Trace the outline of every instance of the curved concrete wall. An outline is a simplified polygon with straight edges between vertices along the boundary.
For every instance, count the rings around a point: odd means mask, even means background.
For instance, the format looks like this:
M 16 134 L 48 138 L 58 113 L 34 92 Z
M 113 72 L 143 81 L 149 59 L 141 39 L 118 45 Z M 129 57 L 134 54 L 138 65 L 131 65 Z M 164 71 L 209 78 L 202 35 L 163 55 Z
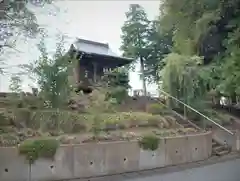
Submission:
M 136 141 L 126 142 L 98 143 L 92 143 L 77 145 L 70 145 L 62 146 L 58 149 L 53 161 L 40 159 L 30 167 L 23 157 L 18 155 L 18 151 L 17 148 L 0 148 L 0 181 L 24 181 L 28 180 L 30 171 L 31 169 L 31 176 L 32 180 L 37 181 L 59 180 L 64 179 L 77 178 L 102 175 L 147 169 L 197 161 L 206 159 L 211 156 L 212 148 L 212 136 L 211 132 L 194 135 L 183 136 L 161 139 L 160 141 L 159 148 L 155 151 L 147 151 L 140 149 Z

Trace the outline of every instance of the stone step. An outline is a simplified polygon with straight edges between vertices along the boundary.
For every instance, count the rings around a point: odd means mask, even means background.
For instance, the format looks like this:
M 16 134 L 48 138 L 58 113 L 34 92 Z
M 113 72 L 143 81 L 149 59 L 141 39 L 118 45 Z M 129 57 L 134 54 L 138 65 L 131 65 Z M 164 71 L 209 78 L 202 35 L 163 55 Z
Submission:
M 213 150 L 217 152 L 224 150 L 226 150 L 226 147 L 222 145 L 217 145 L 219 146 L 215 146 L 214 145 Z
M 212 140 L 212 154 L 218 156 L 220 156 L 230 153 L 231 150 L 230 149 L 227 145 L 224 145 L 220 144 L 214 140 Z
M 221 156 L 227 154 L 231 152 L 231 150 L 227 145 L 223 145 L 214 140 L 212 140 L 212 155 Z M 185 120 L 183 116 L 180 114 L 176 112 L 177 115 L 181 118 L 183 119 L 177 119 L 177 122 L 182 126 L 185 128 L 192 128 L 200 130 L 202 130 L 202 126 L 200 121 L 189 121 Z
M 214 141 L 212 143 L 212 147 L 218 146 L 218 143 Z
M 226 149 L 221 151 L 217 151 L 214 153 L 218 156 L 222 156 L 227 154 L 230 153 L 230 150 Z
M 193 127 L 188 123 L 182 123 L 181 125 L 185 128 Z
M 185 128 L 192 128 L 196 129 L 194 126 L 187 122 L 183 123 L 179 123 Z

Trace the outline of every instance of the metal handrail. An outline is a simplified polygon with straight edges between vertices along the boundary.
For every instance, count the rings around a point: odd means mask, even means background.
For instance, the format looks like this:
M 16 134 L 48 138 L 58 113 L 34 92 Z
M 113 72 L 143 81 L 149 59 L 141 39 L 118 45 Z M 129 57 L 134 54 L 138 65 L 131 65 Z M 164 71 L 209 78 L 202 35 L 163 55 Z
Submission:
M 195 109 L 188 105 L 176 98 L 172 96 L 166 92 L 162 90 L 158 90 L 163 93 L 169 97 L 180 103 L 193 111 L 203 117 L 217 126 L 227 132 L 232 135 L 234 135 L 234 133 L 221 125 L 217 123 L 211 119 Z

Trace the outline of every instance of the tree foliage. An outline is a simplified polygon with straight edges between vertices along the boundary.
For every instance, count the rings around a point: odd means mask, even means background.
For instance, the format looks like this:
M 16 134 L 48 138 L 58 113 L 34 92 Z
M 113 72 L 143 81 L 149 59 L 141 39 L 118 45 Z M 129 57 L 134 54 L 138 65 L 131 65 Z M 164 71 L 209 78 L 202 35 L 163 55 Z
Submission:
M 107 85 L 109 89 L 106 94 L 106 100 L 112 100 L 112 102 L 114 98 L 115 102 L 119 104 L 123 102 L 128 95 L 128 89 L 130 88 L 129 81 L 128 73 L 126 69 L 127 68 L 121 67 L 106 73 L 103 78 L 104 82 L 106 82 Z
M 9 89 L 13 92 L 20 93 L 22 91 L 21 86 L 22 81 L 20 77 L 15 75 L 14 75 L 11 77 Z
M 179 91 L 176 87 L 175 82 L 187 74 L 192 82 L 185 83 L 180 81 L 181 86 L 191 90 L 184 98 L 195 97 L 200 98 L 207 94 L 209 91 L 213 90 L 219 93 L 216 95 L 225 95 L 231 97 L 233 101 L 239 94 L 240 67 L 238 59 L 240 59 L 239 48 L 240 9 L 239 11 L 240 4 L 240 0 L 232 0 L 228 1 L 216 0 L 209 1 L 205 0 L 177 0 L 165 0 L 161 2 L 159 25 L 161 32 L 173 31 L 172 41 L 173 43 L 172 54 L 168 55 L 165 60 L 164 73 L 162 77 L 164 82 L 164 87 L 174 95 L 180 98 Z M 188 69 L 190 64 L 195 64 L 198 60 L 190 57 L 203 57 L 203 65 L 194 65 L 194 69 L 193 74 L 185 70 Z M 195 95 L 196 90 L 201 90 L 200 95 Z M 186 60 L 190 60 L 189 64 L 185 64 Z
M 103 77 L 103 81 L 106 82 L 109 87 L 118 87 L 116 86 L 124 87 L 126 89 L 130 88 L 129 82 L 129 78 L 128 73 L 126 69 L 122 67 L 115 69 L 112 71 L 106 72 L 104 76 Z
M 149 82 L 155 82 L 159 81 L 160 75 L 158 74 L 158 70 L 163 68 L 165 64 L 163 60 L 167 54 L 171 52 L 172 46 L 172 31 L 162 32 L 159 27 L 159 21 L 156 19 L 151 22 L 150 25 L 147 38 L 148 44 L 147 48 L 148 50 L 148 55 L 146 63 L 145 61 L 145 66 L 146 72 L 145 70 L 145 75 L 148 79 Z
M 5 47 L 9 48 L 13 48 L 13 45 L 14 41 L 9 41 L 11 37 L 16 37 L 22 34 L 27 37 L 34 37 L 37 33 L 42 31 L 42 29 L 38 26 L 36 17 L 33 11 L 29 9 L 29 5 L 38 6 L 43 6 L 52 2 L 52 0 L 5 0 L 0 2 L 0 33 L 1 31 L 0 38 L 0 50 Z
M 63 48 L 64 42 L 63 36 L 57 44 L 56 52 L 52 58 L 48 53 L 46 48 L 43 39 L 38 46 L 41 53 L 39 59 L 32 63 L 27 65 L 22 65 L 25 71 L 29 76 L 32 80 L 36 80 L 38 85 L 40 89 L 40 93 L 46 101 L 48 101 L 50 105 L 49 106 L 53 108 L 60 108 L 68 99 L 69 94 L 71 90 L 68 80 L 69 74 L 73 67 L 72 68 L 73 63 L 75 66 L 75 61 L 68 56 L 64 54 L 65 52 Z
M 140 62 L 141 68 L 141 77 L 144 82 L 146 78 L 150 82 L 154 81 L 155 83 L 159 78 L 158 69 L 163 67 L 164 63 L 163 60 L 165 56 L 169 53 L 172 47 L 172 30 L 166 32 L 160 31 L 159 26 L 159 17 L 151 21 L 147 18 L 147 15 L 144 9 L 138 4 L 131 4 L 129 10 L 126 14 L 127 19 L 124 24 L 122 28 L 122 43 L 121 50 L 123 51 L 123 55 L 126 56 L 132 57 L 136 60 Z
M 146 86 L 145 77 L 144 72 L 145 74 L 145 63 L 147 60 L 148 53 L 147 46 L 148 41 L 147 40 L 149 23 L 150 23 L 144 10 L 139 4 L 131 4 L 129 8 L 129 10 L 126 14 L 127 19 L 124 24 L 122 28 L 122 44 L 121 49 L 124 53 L 122 54 L 125 56 L 131 57 L 135 59 L 140 61 L 141 71 L 141 72 L 143 79 L 143 89 L 146 96 Z
M 6 73 L 7 69 L 5 62 L 5 50 L 8 49 L 15 50 L 13 51 L 19 52 L 15 46 L 16 42 L 19 37 L 19 36 L 27 38 L 34 38 L 39 33 L 43 33 L 44 29 L 38 26 L 37 19 L 33 10 L 33 8 L 29 8 L 30 6 L 35 7 L 43 7 L 48 4 L 52 3 L 52 0 L 3 0 L 1 1 L 0 2 L 0 54 L 1 52 L 0 61 L 0 74 Z
M 149 21 L 147 17 L 146 13 L 142 7 L 140 5 L 136 4 L 131 4 L 127 13 L 126 11 L 126 17 L 127 19 L 124 24 L 122 28 L 122 34 L 121 39 L 122 37 L 122 43 L 121 50 L 123 51 L 123 55 L 126 56 L 132 57 L 136 59 L 139 59 L 141 55 L 144 59 L 145 57 L 145 49 L 147 45 L 147 40 Z

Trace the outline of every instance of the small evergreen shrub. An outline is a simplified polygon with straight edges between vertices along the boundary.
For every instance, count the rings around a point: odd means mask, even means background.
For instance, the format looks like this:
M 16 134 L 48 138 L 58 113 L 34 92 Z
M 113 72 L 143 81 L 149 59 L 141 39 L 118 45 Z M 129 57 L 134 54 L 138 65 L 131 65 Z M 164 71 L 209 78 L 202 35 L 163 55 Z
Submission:
M 149 150 L 153 151 L 157 149 L 158 149 L 159 143 L 159 138 L 157 136 L 151 135 L 148 135 L 144 136 L 140 139 L 138 143 L 139 143 L 140 148 L 142 148 L 144 150 Z
M 42 158 L 49 159 L 53 159 L 58 147 L 59 147 L 59 141 L 55 139 L 37 139 L 35 140 L 27 140 L 20 144 L 19 148 L 19 152 L 21 155 L 25 155 L 27 162 L 28 160 L 30 164 L 33 164 L 37 159 Z
M 117 86 L 119 87 L 111 88 L 111 90 L 107 92 L 106 96 L 107 100 L 114 99 L 115 99 L 118 104 L 122 103 L 123 99 L 124 101 L 125 99 L 128 95 L 127 89 L 125 87 Z

